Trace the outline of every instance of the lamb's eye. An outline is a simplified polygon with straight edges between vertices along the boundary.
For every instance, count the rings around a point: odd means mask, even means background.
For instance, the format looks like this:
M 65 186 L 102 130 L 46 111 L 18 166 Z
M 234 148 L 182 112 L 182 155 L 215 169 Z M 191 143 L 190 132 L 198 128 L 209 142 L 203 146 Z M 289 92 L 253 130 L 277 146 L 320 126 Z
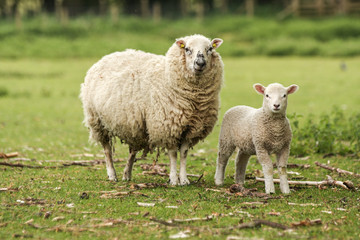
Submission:
M 193 52 L 188 48 L 185 48 L 186 53 L 189 55 Z
M 287 95 L 285 94 L 284 93 L 283 98 L 286 98 Z
M 265 98 L 269 98 L 269 95 L 268 94 L 264 95 L 267 97 Z

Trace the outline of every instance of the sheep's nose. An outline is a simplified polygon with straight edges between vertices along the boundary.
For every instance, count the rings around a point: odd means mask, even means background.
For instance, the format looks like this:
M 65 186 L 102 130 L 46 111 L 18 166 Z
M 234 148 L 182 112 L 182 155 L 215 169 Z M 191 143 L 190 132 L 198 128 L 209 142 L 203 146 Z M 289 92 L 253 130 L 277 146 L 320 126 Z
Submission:
M 197 65 L 201 68 L 203 68 L 206 64 L 206 63 L 203 57 L 198 57 L 195 63 L 197 64 L 195 65 Z
M 273 105 L 277 110 L 280 106 L 280 104 L 275 104 Z

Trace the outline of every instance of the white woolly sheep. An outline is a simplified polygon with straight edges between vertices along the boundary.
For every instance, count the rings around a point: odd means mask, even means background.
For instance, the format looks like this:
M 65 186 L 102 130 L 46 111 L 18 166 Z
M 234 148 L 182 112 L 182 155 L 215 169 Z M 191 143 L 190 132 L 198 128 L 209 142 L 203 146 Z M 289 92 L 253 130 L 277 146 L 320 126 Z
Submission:
M 259 162 L 262 166 L 265 180 L 265 193 L 274 193 L 275 191 L 273 180 L 273 167 L 270 154 L 275 153 L 277 157 L 277 165 L 279 170 L 280 180 L 280 189 L 282 193 L 286 194 L 290 193 L 286 172 L 288 156 L 289 156 L 292 134 L 289 122 L 286 116 L 287 100 L 288 95 L 297 91 L 298 85 L 292 85 L 288 87 L 284 87 L 280 84 L 274 83 L 266 87 L 256 83 L 253 87 L 256 91 L 264 96 L 262 108 L 256 109 L 246 106 L 237 106 L 230 109 L 225 113 L 222 124 L 219 139 L 219 147 L 215 180 L 215 185 L 223 185 L 225 169 L 229 158 L 237 146 L 239 150 L 236 157 L 236 163 L 235 182 L 241 185 L 244 185 L 246 167 L 250 156 L 256 154 Z
M 100 142 L 104 148 L 107 172 L 110 180 L 117 181 L 116 173 L 113 165 L 112 154 L 113 139 L 117 137 L 123 142 L 129 145 L 130 154 L 123 175 L 123 180 L 131 180 L 132 169 L 135 158 L 137 152 L 143 150 L 145 154 L 157 148 L 167 149 L 170 160 L 170 185 L 184 185 L 189 184 L 186 171 L 186 161 L 188 149 L 192 147 L 207 136 L 212 130 L 217 120 L 219 105 L 219 94 L 223 79 L 223 63 L 219 54 L 214 50 L 222 44 L 222 39 L 215 38 L 211 41 L 202 35 L 193 35 L 177 39 L 169 49 L 165 56 L 148 53 L 136 50 L 127 50 L 123 52 L 116 52 L 104 57 L 90 68 L 81 87 L 80 97 L 82 101 L 85 118 L 84 122 L 90 131 L 90 139 Z M 176 163 L 178 149 L 180 153 L 180 170 L 178 178 Z

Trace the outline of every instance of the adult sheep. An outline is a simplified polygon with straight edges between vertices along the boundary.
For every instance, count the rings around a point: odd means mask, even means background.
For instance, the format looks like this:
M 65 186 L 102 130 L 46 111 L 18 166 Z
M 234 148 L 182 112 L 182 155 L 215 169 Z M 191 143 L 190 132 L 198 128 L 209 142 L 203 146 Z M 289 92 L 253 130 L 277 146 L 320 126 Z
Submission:
M 211 41 L 202 35 L 193 35 L 177 39 L 169 49 L 165 56 L 148 53 L 136 50 L 127 50 L 123 52 L 115 52 L 104 57 L 90 68 L 81 87 L 81 97 L 85 117 L 84 122 L 90 132 L 90 139 L 100 143 L 104 148 L 107 172 L 109 180 L 118 181 L 112 159 L 112 151 L 113 139 L 117 137 L 129 146 L 129 155 L 123 176 L 123 180 L 131 180 L 132 169 L 137 151 L 151 152 L 156 148 L 167 149 L 170 160 L 170 185 L 184 185 L 189 184 L 186 171 L 186 161 L 188 149 L 192 147 L 207 136 L 212 130 L 217 120 L 219 105 L 219 94 L 223 79 L 223 63 L 219 54 L 214 50 L 222 44 L 222 39 L 215 38 Z M 180 167 L 178 178 L 176 165 L 178 149 L 180 153 Z

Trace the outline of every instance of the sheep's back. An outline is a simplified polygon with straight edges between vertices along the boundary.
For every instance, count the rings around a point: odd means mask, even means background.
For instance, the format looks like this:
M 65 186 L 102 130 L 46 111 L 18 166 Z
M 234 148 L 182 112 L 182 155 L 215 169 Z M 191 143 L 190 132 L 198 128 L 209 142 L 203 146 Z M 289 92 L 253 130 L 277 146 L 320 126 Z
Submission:
M 89 108 L 98 117 L 105 128 L 115 136 L 136 148 L 142 148 L 146 146 L 147 137 L 145 120 L 146 116 L 146 112 L 150 99 L 150 94 L 154 94 L 154 90 L 157 84 L 162 84 L 156 80 L 163 78 L 164 70 L 164 61 L 165 57 L 140 51 L 130 50 L 113 53 L 104 57 L 90 68 L 85 78 L 81 94 L 84 106 L 84 108 Z

